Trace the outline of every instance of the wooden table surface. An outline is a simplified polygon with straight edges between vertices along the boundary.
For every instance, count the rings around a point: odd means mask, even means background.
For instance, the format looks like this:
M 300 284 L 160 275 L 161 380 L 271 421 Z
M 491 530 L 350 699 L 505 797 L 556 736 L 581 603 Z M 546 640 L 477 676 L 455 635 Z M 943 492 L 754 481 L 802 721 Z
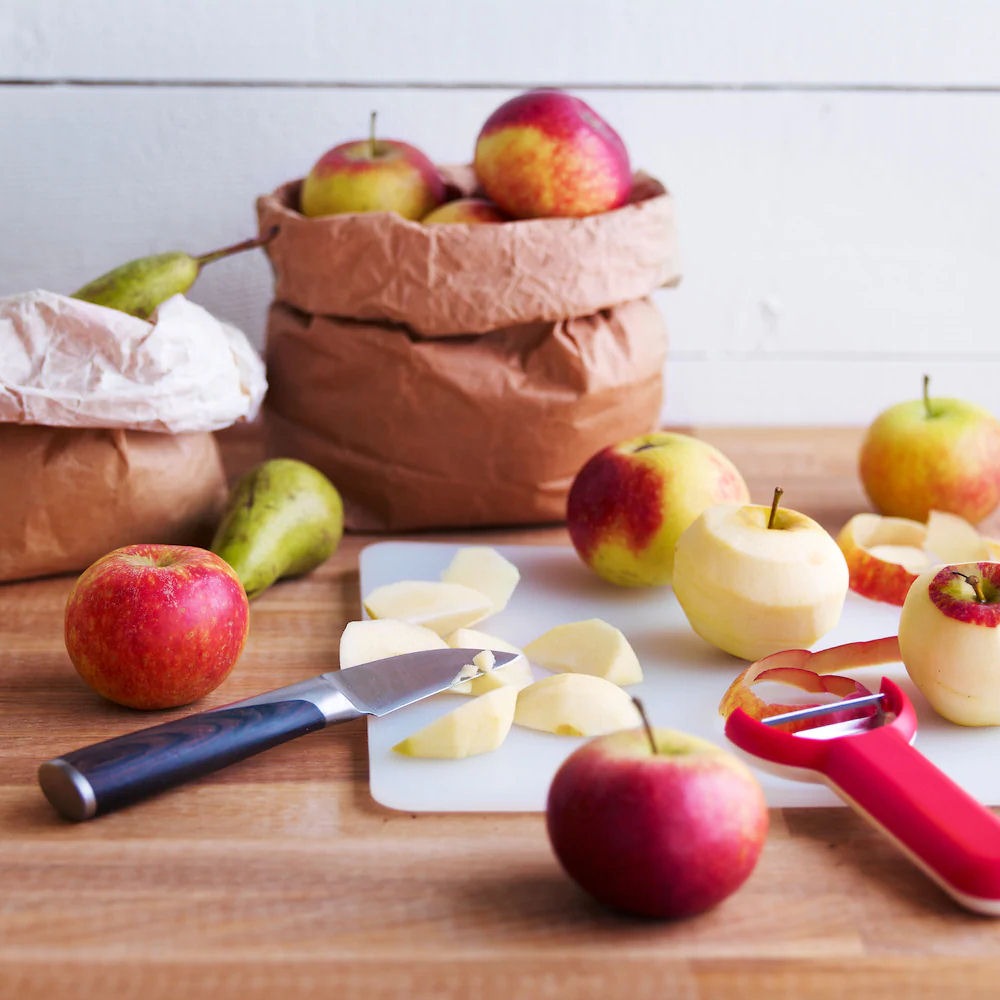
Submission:
M 1000 923 L 962 912 L 848 808 L 776 810 L 762 858 L 747 885 L 713 911 L 681 923 L 635 920 L 602 910 L 563 876 L 548 846 L 542 815 L 413 815 L 383 809 L 368 794 L 365 727 L 360 722 L 317 733 L 127 810 L 78 826 L 58 819 L 36 788 L 37 763 L 67 750 L 183 713 L 140 714 L 106 703 L 86 689 L 71 667 L 62 642 L 62 610 L 72 576 L 0 587 L 0 997 L 149 998 L 452 998 L 591 998 L 838 997 L 996 997 L 1000 992 Z M 359 611 L 357 553 L 372 537 L 349 536 L 329 562 L 306 578 L 277 585 L 253 603 L 250 639 L 241 663 L 227 682 L 198 707 L 223 704 L 336 667 L 339 632 Z M 860 433 L 853 430 L 712 430 L 696 431 L 725 450 L 747 475 L 755 501 L 765 502 L 776 482 L 786 487 L 786 501 L 834 530 L 865 504 L 853 467 Z M 568 543 L 562 527 L 428 536 L 452 541 Z M 228 468 L 234 473 L 258 457 L 256 439 L 241 432 L 224 436 Z

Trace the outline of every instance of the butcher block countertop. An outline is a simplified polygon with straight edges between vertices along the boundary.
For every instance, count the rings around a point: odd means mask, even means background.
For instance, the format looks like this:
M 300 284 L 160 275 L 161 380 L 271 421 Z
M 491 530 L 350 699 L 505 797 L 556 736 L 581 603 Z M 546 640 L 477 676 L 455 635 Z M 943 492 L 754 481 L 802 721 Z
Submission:
M 597 1000 L 658 998 L 995 997 L 1000 993 L 1000 921 L 964 913 L 854 813 L 846 808 L 772 811 L 771 831 L 758 866 L 746 885 L 713 911 L 680 923 L 657 923 L 616 915 L 591 902 L 562 874 L 550 850 L 541 815 L 407 814 L 377 806 L 368 793 L 365 725 L 359 721 L 306 737 L 124 811 L 76 826 L 57 817 L 36 787 L 36 765 L 65 751 L 191 711 L 144 715 L 103 702 L 79 681 L 62 646 L 62 613 L 72 576 L 0 586 L 0 999 L 210 997 L 217 1000 L 444 998 Z M 304 579 L 280 583 L 253 602 L 249 643 L 237 670 L 199 709 L 231 702 L 336 667 L 340 630 L 359 613 L 358 554 L 375 536 L 349 536 L 326 564 Z M 768 502 L 774 485 L 783 485 L 787 504 L 811 514 L 833 531 L 866 505 L 854 469 L 860 432 L 853 429 L 714 429 L 694 431 L 721 447 L 746 474 L 755 502 Z M 426 534 L 419 537 L 485 543 L 568 543 L 564 528 Z M 260 457 L 252 427 L 222 434 L 228 469 L 234 475 Z

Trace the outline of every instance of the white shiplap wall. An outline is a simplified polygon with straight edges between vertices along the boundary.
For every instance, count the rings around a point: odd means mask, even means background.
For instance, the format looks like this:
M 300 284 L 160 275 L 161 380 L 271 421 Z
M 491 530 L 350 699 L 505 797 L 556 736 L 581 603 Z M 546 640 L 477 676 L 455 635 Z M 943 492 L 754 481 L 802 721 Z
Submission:
M 40 286 L 66 291 L 129 257 L 176 247 L 202 251 L 252 233 L 254 196 L 304 172 L 325 147 L 363 133 L 369 109 L 379 110 L 382 133 L 412 141 L 440 162 L 468 160 L 479 125 L 495 105 L 530 84 L 574 87 L 622 132 L 635 163 L 664 179 L 677 198 L 686 277 L 681 287 L 659 296 L 673 336 L 664 419 L 672 423 L 865 423 L 885 405 L 915 395 L 922 371 L 932 372 L 937 390 L 1000 408 L 994 389 L 1000 373 L 996 274 L 1000 273 L 1000 62 L 1000 6 L 990 2 L 756 0 L 632 0 L 615 4 L 590 0 L 421 0 L 288 0 L 280 5 L 259 0 L 90 0 L 0 0 L 0 294 Z M 205 272 L 191 296 L 261 340 L 271 275 L 261 255 L 221 262 Z

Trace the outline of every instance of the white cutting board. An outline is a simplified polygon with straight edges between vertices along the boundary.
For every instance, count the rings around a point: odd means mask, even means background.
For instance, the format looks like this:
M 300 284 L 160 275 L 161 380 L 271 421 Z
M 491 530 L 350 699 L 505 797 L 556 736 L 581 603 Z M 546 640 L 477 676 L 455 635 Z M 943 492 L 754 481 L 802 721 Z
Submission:
M 721 696 L 746 663 L 716 650 L 693 633 L 669 587 L 632 589 L 607 584 L 582 565 L 572 548 L 552 546 L 495 546 L 521 571 L 521 581 L 505 611 L 474 626 L 522 647 L 555 625 L 599 616 L 624 632 L 635 650 L 645 673 L 644 682 L 627 689 L 642 699 L 653 725 L 684 730 L 729 747 L 717 709 Z M 461 704 L 467 696 L 443 694 L 369 723 L 370 786 L 374 799 L 385 806 L 406 811 L 544 811 L 548 787 L 559 764 L 585 740 L 541 733 L 514 726 L 504 744 L 492 753 L 457 761 L 407 758 L 390 751 L 392 746 L 427 723 Z M 948 723 L 935 714 L 909 680 L 901 663 L 850 672 L 873 690 L 883 675 L 895 680 L 914 702 L 919 721 L 916 747 L 951 777 L 986 805 L 1000 805 L 1000 728 L 965 728 Z M 455 544 L 389 541 L 367 546 L 360 555 L 361 594 L 366 594 L 379 585 L 403 579 L 437 580 L 459 546 Z M 850 594 L 839 626 L 815 646 L 819 648 L 896 634 L 900 609 Z M 794 781 L 754 768 L 772 807 L 842 805 L 826 785 Z M 537 678 L 548 672 L 533 666 Z

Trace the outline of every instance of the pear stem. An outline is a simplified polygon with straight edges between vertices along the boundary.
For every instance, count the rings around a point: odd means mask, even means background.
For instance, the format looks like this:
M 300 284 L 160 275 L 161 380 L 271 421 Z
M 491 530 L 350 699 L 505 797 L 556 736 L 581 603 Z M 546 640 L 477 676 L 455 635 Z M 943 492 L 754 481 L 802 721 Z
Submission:
M 953 571 L 954 574 L 963 578 L 974 590 L 978 603 L 986 603 L 986 599 L 981 580 L 979 576 L 973 575 L 967 575 L 957 571 Z
M 776 516 L 780 500 L 783 495 L 784 491 L 782 487 L 778 486 L 775 489 L 767 525 L 767 529 L 773 529 Z
M 371 111 L 370 116 L 370 134 L 369 138 L 370 146 L 370 155 L 373 160 L 377 157 L 376 134 L 376 121 L 377 111 Z
M 931 406 L 931 401 L 929 395 L 929 388 L 930 376 L 924 373 L 923 380 L 923 399 L 925 410 L 925 414 L 927 418 L 934 418 L 934 413 Z
M 271 241 L 278 233 L 279 228 L 276 224 L 265 234 L 195 257 L 197 264 L 201 267 L 218 259 L 238 253 L 264 245 Z
M 650 745 L 651 751 L 654 755 L 659 753 L 656 744 L 654 734 L 643 704 L 638 697 L 632 696 L 632 701 L 636 707 L 640 715 L 645 732 Z

